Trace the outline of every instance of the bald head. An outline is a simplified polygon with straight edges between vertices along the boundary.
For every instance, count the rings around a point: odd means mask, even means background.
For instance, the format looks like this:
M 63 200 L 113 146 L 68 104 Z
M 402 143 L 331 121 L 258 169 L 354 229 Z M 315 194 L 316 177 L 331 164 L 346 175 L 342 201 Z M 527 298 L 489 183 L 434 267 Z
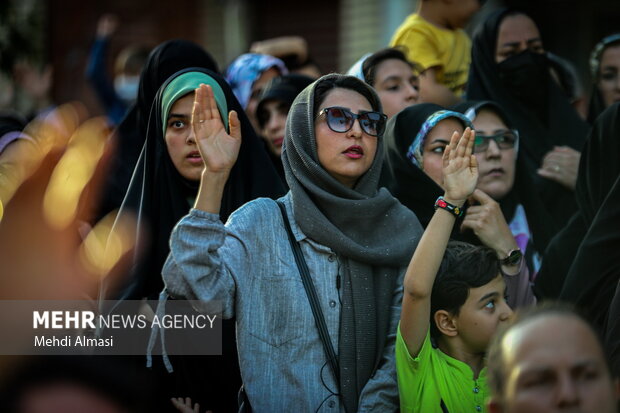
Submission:
M 617 412 L 617 391 L 609 372 L 600 342 L 590 326 L 576 314 L 565 310 L 542 312 L 518 320 L 496 340 L 489 354 L 489 374 L 493 394 L 489 406 L 491 412 L 530 413 L 564 411 L 590 413 L 608 413 Z

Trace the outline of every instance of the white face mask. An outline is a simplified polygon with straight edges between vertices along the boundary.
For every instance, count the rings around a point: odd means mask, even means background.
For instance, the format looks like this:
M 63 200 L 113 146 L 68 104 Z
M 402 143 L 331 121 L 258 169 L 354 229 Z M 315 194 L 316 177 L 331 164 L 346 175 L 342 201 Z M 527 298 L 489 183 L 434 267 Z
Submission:
M 139 76 L 117 75 L 114 80 L 114 87 L 117 94 L 122 100 L 128 103 L 133 103 L 136 99 L 138 91 L 139 83 Z

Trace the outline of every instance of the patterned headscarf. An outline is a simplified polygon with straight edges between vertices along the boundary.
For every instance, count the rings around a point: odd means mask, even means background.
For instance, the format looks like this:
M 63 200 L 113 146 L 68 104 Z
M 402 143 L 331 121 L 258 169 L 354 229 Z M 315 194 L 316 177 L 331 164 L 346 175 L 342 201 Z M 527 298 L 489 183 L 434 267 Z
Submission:
M 287 74 L 288 70 L 281 60 L 272 56 L 263 54 L 248 53 L 240 56 L 231 63 L 226 72 L 225 78 L 231 87 L 241 106 L 245 109 L 249 102 L 253 85 L 263 72 L 274 67 L 278 69 L 281 75 Z
M 447 110 L 441 110 L 430 115 L 422 125 L 414 140 L 409 147 L 407 153 L 407 157 L 417 166 L 421 169 L 423 169 L 423 152 L 424 142 L 429 132 L 441 121 L 448 118 L 455 118 L 461 121 L 465 127 L 469 127 L 473 129 L 473 125 L 470 119 L 461 113 Z

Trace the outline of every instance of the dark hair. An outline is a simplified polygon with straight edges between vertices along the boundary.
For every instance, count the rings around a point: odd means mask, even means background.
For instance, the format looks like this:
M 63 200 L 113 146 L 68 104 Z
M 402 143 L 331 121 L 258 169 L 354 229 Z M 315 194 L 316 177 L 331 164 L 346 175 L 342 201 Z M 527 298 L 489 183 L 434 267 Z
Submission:
M 413 63 L 408 60 L 405 53 L 406 48 L 400 47 L 395 48 L 388 48 L 377 51 L 367 58 L 364 61 L 362 65 L 362 72 L 365 80 L 369 85 L 374 86 L 377 66 L 385 60 L 392 59 L 400 60 L 410 66 L 413 72 L 417 74 L 421 72 L 421 68 L 417 63 Z
M 500 265 L 495 251 L 485 246 L 478 246 L 458 241 L 450 241 L 447 247 L 439 269 L 432 289 L 431 298 L 430 328 L 431 336 L 435 339 L 439 338 L 441 334 L 434 321 L 434 314 L 440 310 L 444 310 L 454 315 L 458 315 L 469 294 L 469 289 L 480 287 L 487 284 L 498 276 L 500 272 Z
M 280 101 L 288 107 L 287 112 L 298 94 L 315 80 L 305 75 L 297 74 L 288 74 L 282 76 L 276 77 L 270 80 L 261 93 L 260 100 L 256 109 L 256 117 L 261 128 L 264 127 L 268 119 L 269 115 L 265 110 L 266 103 L 270 101 Z
M 314 88 L 313 115 L 316 118 L 320 106 L 330 91 L 335 88 L 342 88 L 352 90 L 359 93 L 367 99 L 374 111 L 382 111 L 381 104 L 377 96 L 370 87 L 361 80 L 353 76 L 347 76 L 343 75 L 331 74 L 323 77 L 318 80 Z
M 601 341 L 599 335 L 592 326 L 572 305 L 565 303 L 549 301 L 526 309 L 517 311 L 508 324 L 500 328 L 491 341 L 487 355 L 487 373 L 489 388 L 493 395 L 502 395 L 504 390 L 505 382 L 505 376 L 503 359 L 504 359 L 502 343 L 507 334 L 522 325 L 534 319 L 546 316 L 561 316 L 578 320 L 584 323 L 587 327 L 597 339 L 600 345 Z

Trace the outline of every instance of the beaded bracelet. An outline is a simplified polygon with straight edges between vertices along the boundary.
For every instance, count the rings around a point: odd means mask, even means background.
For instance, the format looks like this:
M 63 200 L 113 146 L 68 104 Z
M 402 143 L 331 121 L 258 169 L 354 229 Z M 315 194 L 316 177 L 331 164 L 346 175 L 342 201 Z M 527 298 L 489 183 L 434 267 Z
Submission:
M 455 216 L 455 217 L 459 218 L 463 216 L 464 212 L 462 208 L 447 202 L 445 200 L 443 196 L 440 196 L 436 201 L 434 206 L 436 210 L 437 209 L 440 208 L 445 210 L 449 212 Z

